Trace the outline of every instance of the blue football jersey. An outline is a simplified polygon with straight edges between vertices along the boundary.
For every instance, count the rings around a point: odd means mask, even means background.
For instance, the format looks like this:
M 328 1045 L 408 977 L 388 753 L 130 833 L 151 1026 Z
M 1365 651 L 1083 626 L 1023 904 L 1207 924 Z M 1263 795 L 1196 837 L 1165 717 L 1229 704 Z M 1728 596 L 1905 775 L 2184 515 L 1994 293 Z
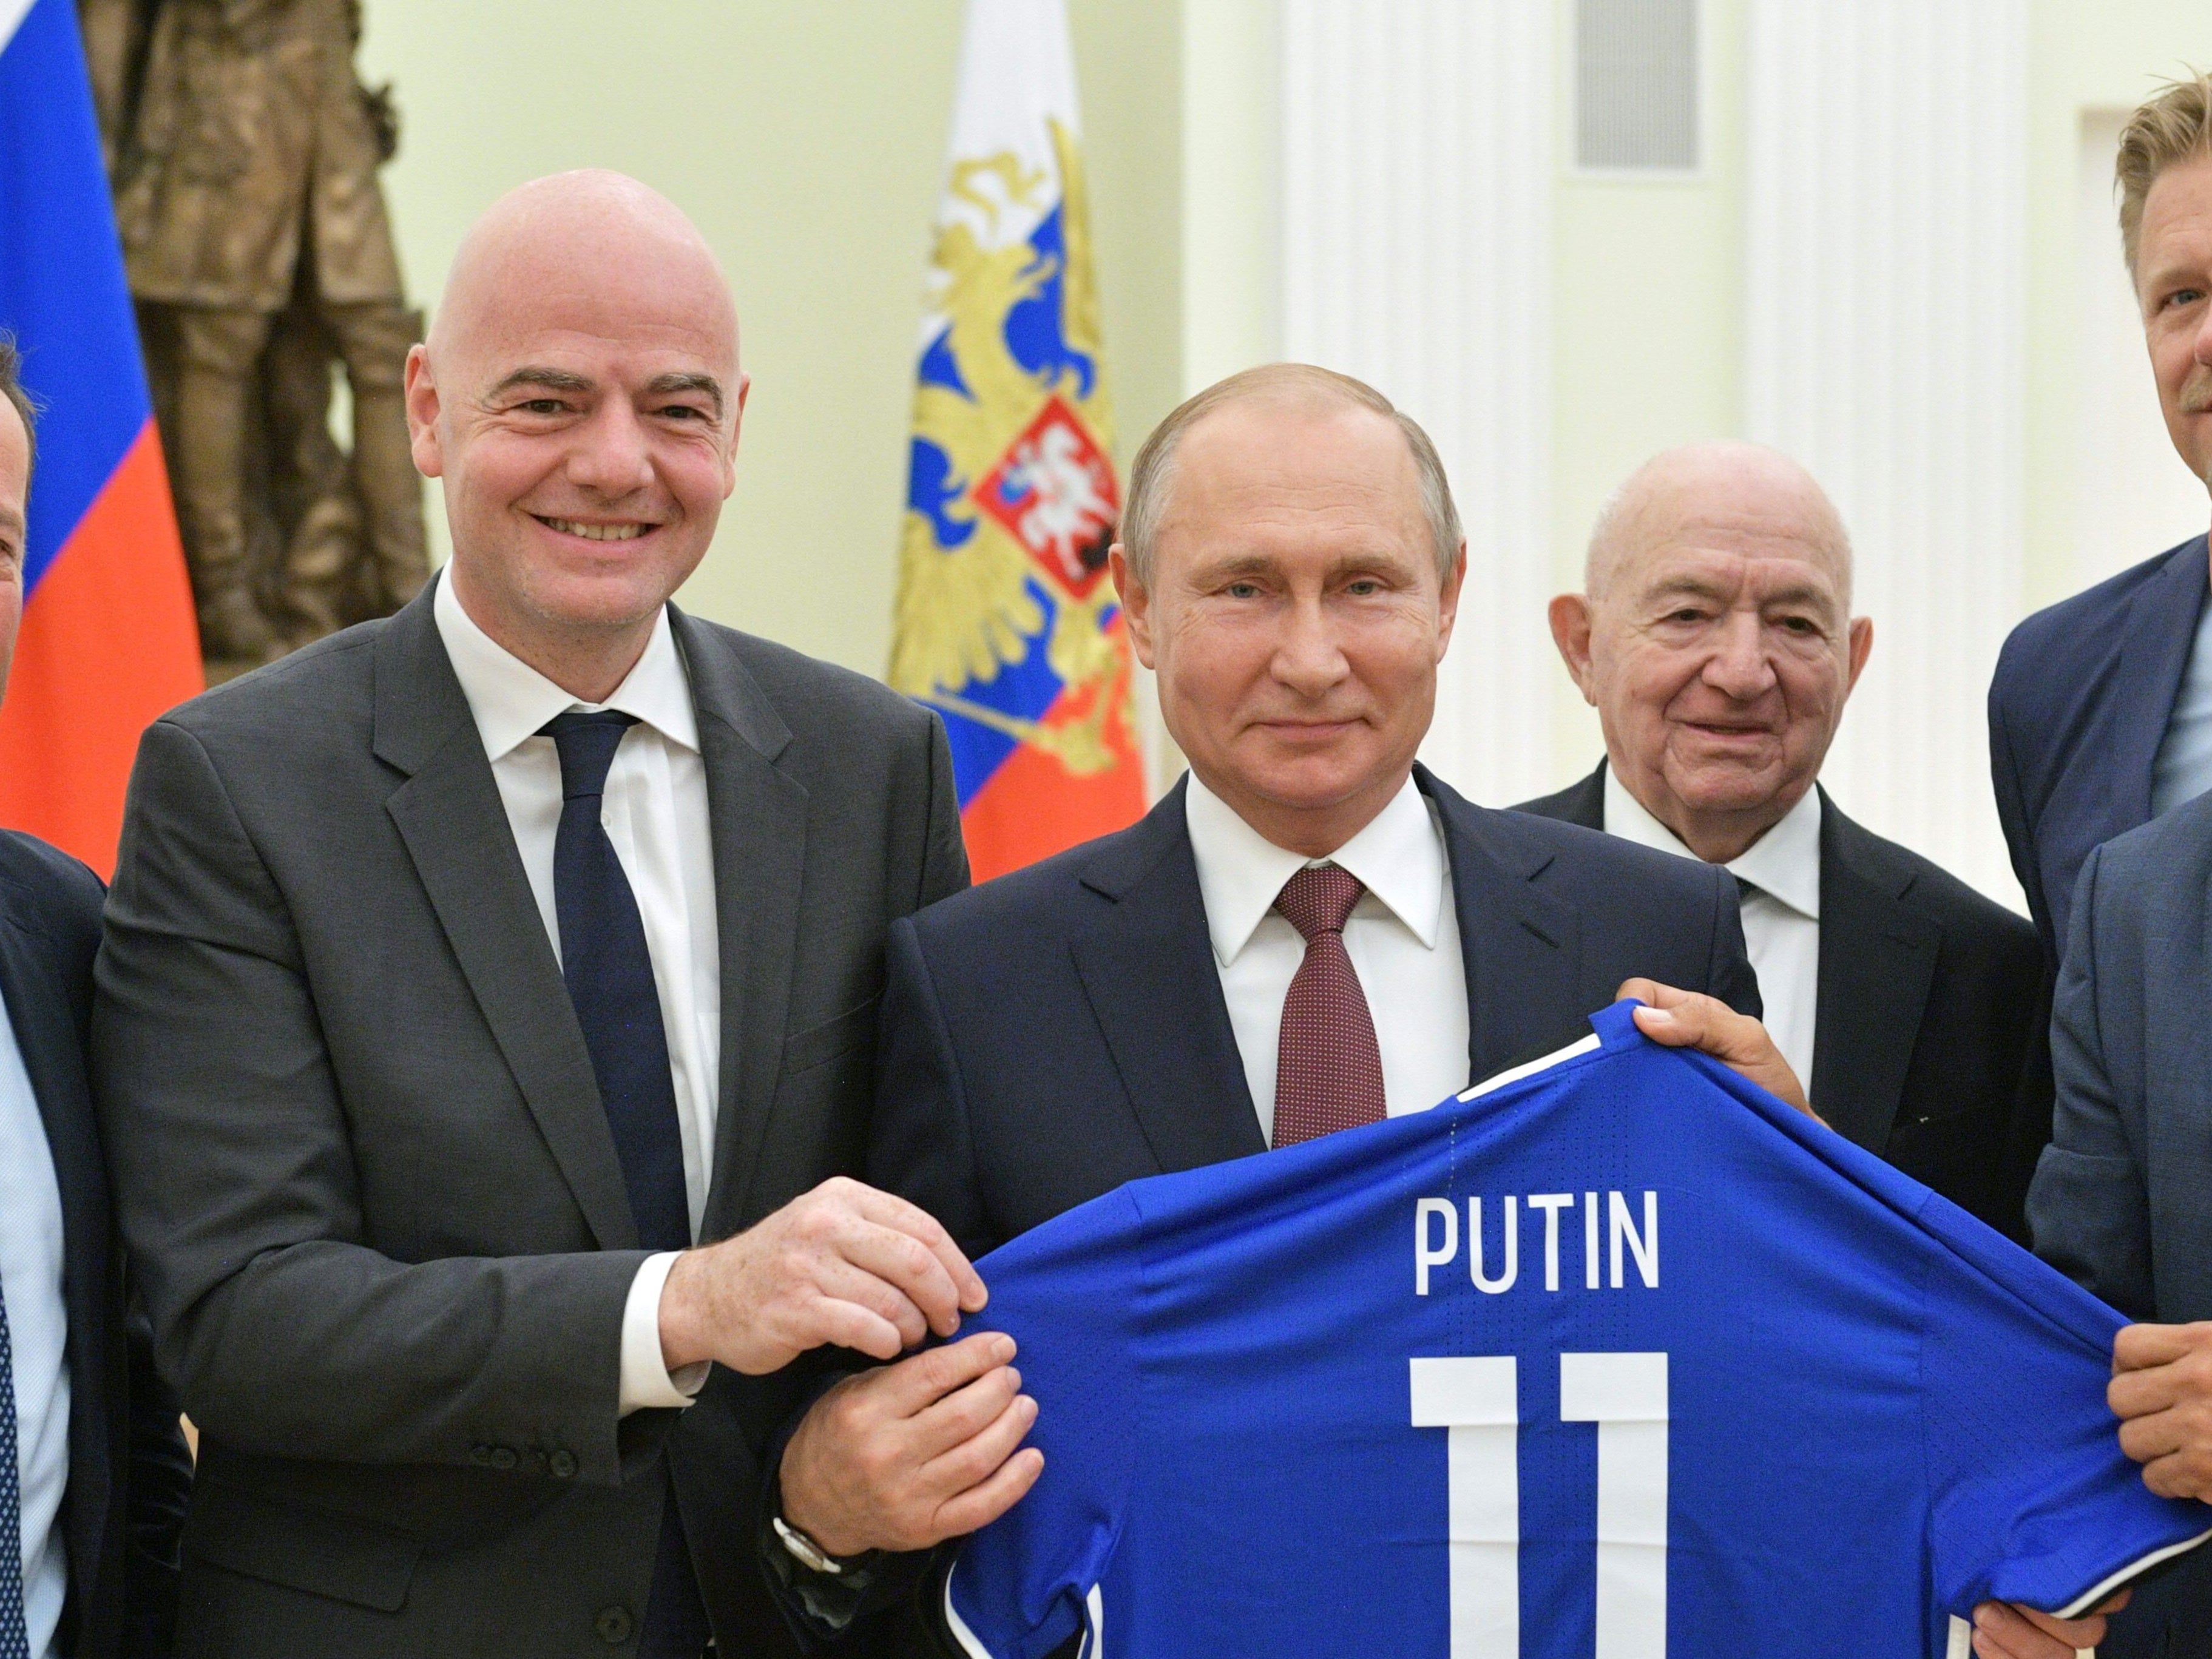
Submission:
M 1650 1043 L 1620 1004 L 1593 1019 L 1596 1035 L 1533 1073 L 1415 1115 L 1234 1163 L 1133 1182 L 1016 1239 L 981 1262 L 993 1299 L 972 1326 L 1012 1334 L 1046 1465 L 1031 1493 L 965 1545 L 945 1585 L 946 1622 L 971 1654 L 1038 1659 L 1080 1629 L 1091 1659 L 1388 1655 L 1404 1659 L 1700 1659 L 1790 1654 L 1916 1659 L 1966 1650 L 1954 1620 L 1986 1598 L 2073 1613 L 2212 1534 L 2212 1508 L 2155 1498 L 2120 1450 L 2105 1395 L 2118 1314 L 1954 1206 L 1705 1057 Z

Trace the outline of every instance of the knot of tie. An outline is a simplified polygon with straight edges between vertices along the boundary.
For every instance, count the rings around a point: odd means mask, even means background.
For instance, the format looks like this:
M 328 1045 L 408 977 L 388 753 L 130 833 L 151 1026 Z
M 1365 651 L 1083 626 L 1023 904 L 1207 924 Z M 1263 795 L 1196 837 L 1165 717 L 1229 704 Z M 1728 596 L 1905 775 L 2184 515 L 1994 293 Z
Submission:
M 592 713 L 574 711 L 560 714 L 539 729 L 539 735 L 551 737 L 558 747 L 564 800 L 596 798 L 604 793 L 605 779 L 623 733 L 638 721 L 637 717 L 612 709 Z
M 1302 868 L 1282 888 L 1274 906 L 1310 945 L 1320 934 L 1340 933 L 1365 890 L 1358 879 L 1333 863 Z

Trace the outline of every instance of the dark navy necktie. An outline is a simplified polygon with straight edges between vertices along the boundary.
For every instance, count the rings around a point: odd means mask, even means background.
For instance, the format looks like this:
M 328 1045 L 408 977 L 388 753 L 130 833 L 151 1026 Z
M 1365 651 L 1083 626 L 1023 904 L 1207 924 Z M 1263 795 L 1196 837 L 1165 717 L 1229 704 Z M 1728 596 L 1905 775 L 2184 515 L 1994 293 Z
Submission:
M 3 1294 L 0 1294 L 0 1659 L 29 1659 L 21 1555 L 20 1475 L 18 1462 L 18 1430 L 12 1370 L 12 1347 Z
M 685 1174 L 666 1035 L 644 927 L 633 890 L 600 817 L 605 780 L 617 747 L 635 716 L 607 711 L 562 714 L 541 730 L 559 747 L 563 796 L 554 859 L 556 904 L 564 977 L 589 1053 L 642 1246 L 655 1250 L 684 1249 L 692 1243 Z

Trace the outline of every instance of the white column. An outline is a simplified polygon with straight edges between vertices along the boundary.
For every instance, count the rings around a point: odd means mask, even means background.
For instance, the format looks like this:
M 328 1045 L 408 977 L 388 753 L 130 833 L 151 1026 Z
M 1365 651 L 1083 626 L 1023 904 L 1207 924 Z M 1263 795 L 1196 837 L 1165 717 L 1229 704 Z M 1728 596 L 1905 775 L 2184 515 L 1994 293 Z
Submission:
M 1551 586 L 1549 501 L 1553 5 L 1539 0 L 1284 0 L 1282 16 L 1281 295 L 1284 354 L 1370 381 L 1429 430 L 1446 465 L 1469 539 L 1468 606 L 1443 672 L 1425 759 L 1454 785 L 1486 804 L 1507 805 L 1551 787 L 1550 677 L 1556 672 L 1544 613 Z
M 2027 5 L 2021 0 L 1750 0 L 1747 103 L 1746 422 L 1747 435 L 1787 450 L 1811 469 L 1838 502 L 1856 544 L 1856 611 L 1875 619 L 1875 651 L 1823 776 L 1843 810 L 1997 896 L 2019 902 L 1996 821 L 1989 772 L 1984 700 L 1999 646 L 2020 608 L 2023 505 Z

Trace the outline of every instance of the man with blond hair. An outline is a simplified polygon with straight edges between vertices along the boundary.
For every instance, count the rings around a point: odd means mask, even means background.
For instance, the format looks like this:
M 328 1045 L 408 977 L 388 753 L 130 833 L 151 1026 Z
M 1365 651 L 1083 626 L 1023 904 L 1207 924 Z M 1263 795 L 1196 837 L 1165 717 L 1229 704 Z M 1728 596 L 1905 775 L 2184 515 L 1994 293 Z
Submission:
M 2212 1499 L 2212 1048 L 2206 1043 L 2212 970 L 2212 630 L 2207 538 L 2201 536 L 2025 622 L 2008 642 L 1990 696 L 1994 777 L 2014 859 L 2057 969 L 2052 1051 L 2057 1091 L 2052 1135 L 2028 1196 L 2037 1250 L 2139 1323 L 2118 1334 L 2110 1395 L 2125 1450 L 2144 1465 L 2145 1483 L 2166 1496 Z M 2212 477 L 2212 76 L 2172 83 L 2136 111 L 2122 135 L 2118 168 L 2122 235 L 2166 427 L 2177 450 L 2199 478 Z M 2112 1659 L 2204 1654 L 2212 1642 L 2212 1563 L 2193 1559 L 2144 1591 L 2101 1650 Z

